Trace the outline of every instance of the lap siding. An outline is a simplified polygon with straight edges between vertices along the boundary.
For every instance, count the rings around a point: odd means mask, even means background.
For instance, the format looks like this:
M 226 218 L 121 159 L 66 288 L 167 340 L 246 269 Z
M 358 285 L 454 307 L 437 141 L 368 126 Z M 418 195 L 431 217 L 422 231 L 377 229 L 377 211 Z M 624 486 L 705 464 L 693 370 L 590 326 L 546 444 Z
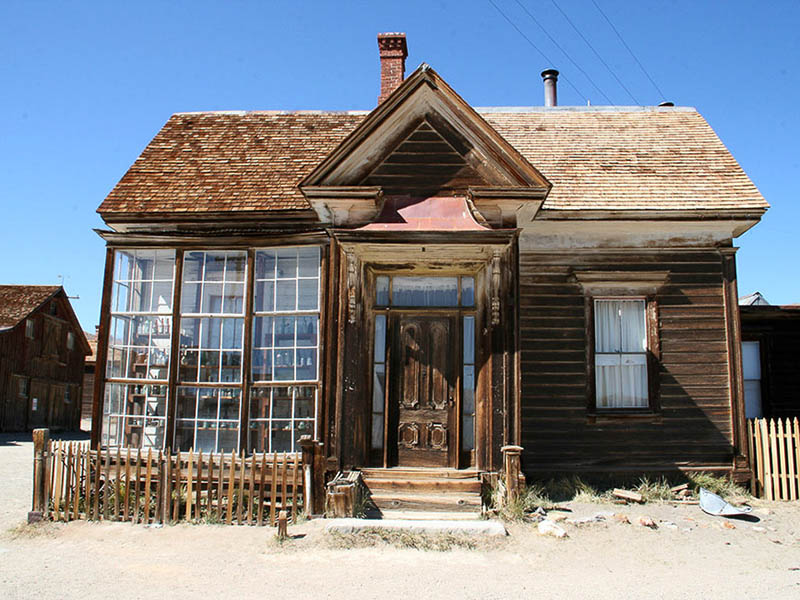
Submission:
M 732 456 L 731 412 L 721 257 L 715 250 L 686 252 L 636 253 L 591 251 L 558 255 L 521 252 L 519 282 L 520 291 L 521 405 L 523 464 L 526 471 L 597 469 L 662 468 L 729 464 Z M 669 280 L 657 296 L 661 358 L 658 371 L 650 375 L 658 378 L 660 411 L 653 419 L 591 419 L 588 414 L 586 349 L 587 331 L 583 290 L 570 275 L 574 267 L 615 271 L 669 271 Z

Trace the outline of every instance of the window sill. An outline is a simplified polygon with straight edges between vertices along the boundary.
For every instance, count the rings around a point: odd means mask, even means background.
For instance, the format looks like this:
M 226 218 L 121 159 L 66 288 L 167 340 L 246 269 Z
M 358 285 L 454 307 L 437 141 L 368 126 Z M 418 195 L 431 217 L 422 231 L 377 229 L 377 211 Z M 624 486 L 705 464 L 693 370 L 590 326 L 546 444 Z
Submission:
M 620 423 L 641 422 L 660 424 L 664 421 L 661 413 L 649 409 L 641 410 L 621 409 L 623 410 L 605 411 L 590 411 L 587 415 L 587 423 L 592 424 Z

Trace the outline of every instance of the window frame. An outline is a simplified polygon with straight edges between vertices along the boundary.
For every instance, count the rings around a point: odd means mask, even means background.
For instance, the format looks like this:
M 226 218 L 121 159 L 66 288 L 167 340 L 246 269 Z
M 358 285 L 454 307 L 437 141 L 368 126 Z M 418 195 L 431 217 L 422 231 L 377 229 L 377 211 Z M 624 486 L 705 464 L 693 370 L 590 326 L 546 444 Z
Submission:
M 324 244 L 313 243 L 309 244 L 295 244 L 268 246 L 257 246 L 250 248 L 253 260 L 248 287 L 251 305 L 248 317 L 250 324 L 249 336 L 247 340 L 248 368 L 245 376 L 248 382 L 246 396 L 242 398 L 243 431 L 242 436 L 245 452 L 257 454 L 261 453 L 251 436 L 254 423 L 266 426 L 267 436 L 265 453 L 274 453 L 271 428 L 275 422 L 290 422 L 292 426 L 290 435 L 291 445 L 290 453 L 300 451 L 295 439 L 295 423 L 308 423 L 306 418 L 299 418 L 294 414 L 298 390 L 302 388 L 315 388 L 310 434 L 317 440 L 322 426 L 322 406 L 324 367 L 324 324 L 326 268 L 327 253 Z M 295 364 L 298 350 L 315 351 L 315 377 L 310 379 L 297 378 L 297 364 L 293 365 L 295 377 L 291 379 L 276 379 L 274 356 L 279 347 L 275 345 L 268 347 L 256 345 L 256 324 L 259 319 L 272 319 L 273 337 L 276 319 L 295 318 L 295 345 L 284 347 L 295 352 Z M 297 346 L 298 318 L 316 317 L 316 344 L 312 346 Z M 273 418 L 274 402 L 276 390 L 284 389 L 292 391 L 292 415 L 287 418 L 283 417 Z M 256 379 L 253 362 L 256 352 L 267 350 L 272 352 L 271 379 Z M 317 306 L 311 309 L 299 307 L 300 281 L 316 281 L 317 291 Z M 278 281 L 295 281 L 295 308 L 291 310 L 278 306 Z M 278 253 L 295 249 L 297 262 L 294 277 L 279 277 L 278 272 Z M 316 277 L 300 274 L 300 249 L 313 248 L 317 250 L 317 266 Z M 258 264 L 258 252 L 275 252 L 275 278 L 259 277 Z M 271 308 L 257 306 L 258 285 L 273 282 L 273 303 Z M 269 390 L 269 416 L 264 418 L 252 418 L 253 404 L 260 401 L 260 395 Z
M 35 324 L 33 318 L 27 318 L 25 325 L 25 337 L 28 339 L 35 339 Z
M 659 377 L 660 351 L 657 302 L 654 294 L 636 294 L 622 295 L 616 294 L 590 293 L 585 296 L 586 332 L 586 381 L 588 401 L 587 406 L 587 413 L 590 420 L 595 421 L 604 417 L 661 417 L 661 410 L 659 394 Z M 644 301 L 645 335 L 646 342 L 647 405 L 640 407 L 598 407 L 597 402 L 596 375 L 595 302 L 605 300 L 635 300 Z
M 167 447 L 170 405 L 173 401 L 170 391 L 173 334 L 176 324 L 174 316 L 178 253 L 177 248 L 147 247 L 133 246 L 113 248 L 108 309 L 108 328 L 105 332 L 104 365 L 101 375 L 103 379 L 100 410 L 102 423 L 99 439 L 102 448 L 131 447 L 161 449 Z M 133 377 L 135 365 L 128 363 L 130 353 L 143 346 L 131 343 L 136 319 L 148 319 L 153 328 L 147 331 L 147 355 L 143 377 Z M 166 357 L 166 366 L 157 367 L 162 373 L 163 377 L 151 377 L 150 372 L 150 352 L 159 347 L 151 342 L 155 338 L 166 334 L 157 332 L 165 323 L 169 324 L 169 353 Z M 170 311 L 152 308 L 152 300 L 155 284 L 170 281 Z M 130 261 L 136 260 L 138 252 L 154 254 L 153 273 L 148 277 L 134 274 Z M 156 276 L 156 265 L 160 253 L 172 252 L 171 279 Z M 149 297 L 146 311 L 136 308 L 133 291 L 141 295 L 141 290 L 134 287 L 135 282 L 147 286 Z M 162 427 L 161 446 L 142 446 L 149 427 Z M 119 372 L 109 372 L 110 353 L 119 352 L 118 356 L 124 357 L 125 367 Z M 163 396 L 165 404 L 164 415 L 147 414 L 148 409 Z M 138 446 L 132 445 L 124 438 L 131 428 L 140 429 Z M 117 330 L 114 326 L 118 324 L 125 332 L 124 340 L 115 339 L 113 344 L 111 337 Z M 111 444 L 110 431 L 116 431 L 116 443 Z M 153 388 L 164 391 L 163 395 L 149 393 Z M 142 413 L 136 413 L 135 404 L 141 407 Z M 112 405 L 118 407 L 117 411 L 111 410 Z

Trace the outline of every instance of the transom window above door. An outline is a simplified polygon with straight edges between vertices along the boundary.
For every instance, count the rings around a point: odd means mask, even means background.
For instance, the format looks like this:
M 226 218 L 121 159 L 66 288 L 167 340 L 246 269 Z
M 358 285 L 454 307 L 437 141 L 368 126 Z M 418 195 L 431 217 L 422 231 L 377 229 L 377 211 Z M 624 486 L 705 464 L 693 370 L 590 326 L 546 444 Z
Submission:
M 378 275 L 375 281 L 375 300 L 377 306 L 414 307 L 473 307 L 475 303 L 475 287 L 474 278 L 470 276 L 452 276 L 448 277 L 430 276 L 398 276 Z

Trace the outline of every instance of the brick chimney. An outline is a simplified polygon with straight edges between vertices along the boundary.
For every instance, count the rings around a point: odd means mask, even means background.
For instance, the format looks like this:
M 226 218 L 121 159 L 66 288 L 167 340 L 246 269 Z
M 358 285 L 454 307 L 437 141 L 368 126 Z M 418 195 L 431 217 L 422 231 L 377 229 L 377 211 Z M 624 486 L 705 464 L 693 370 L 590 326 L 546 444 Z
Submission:
M 378 104 L 382 103 L 404 80 L 405 70 L 405 60 L 408 55 L 405 33 L 381 33 L 377 36 L 381 66 L 381 87 Z

